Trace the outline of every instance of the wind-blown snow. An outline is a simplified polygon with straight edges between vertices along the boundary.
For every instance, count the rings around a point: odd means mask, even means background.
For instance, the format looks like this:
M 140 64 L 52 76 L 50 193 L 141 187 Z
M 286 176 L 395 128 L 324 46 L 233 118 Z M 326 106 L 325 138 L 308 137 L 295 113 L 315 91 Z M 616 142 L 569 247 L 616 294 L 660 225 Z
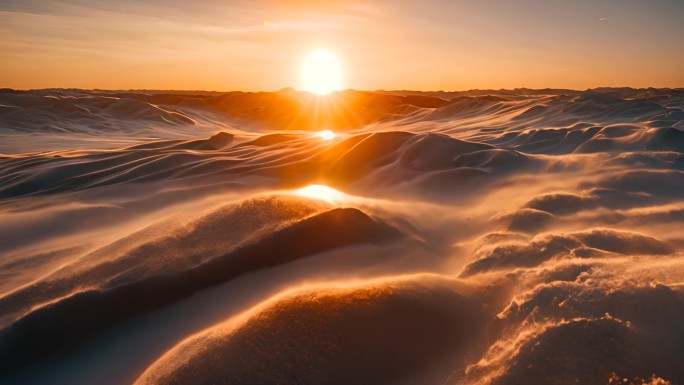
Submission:
M 684 231 L 684 89 L 511 90 L 454 92 L 342 91 L 323 98 L 286 89 L 275 93 L 198 93 L 56 90 L 0 91 L 0 383 L 106 383 L 362 384 L 547 384 L 684 383 Z M 324 185 L 342 192 L 345 200 L 326 199 L 323 188 L 304 198 L 296 190 L 309 185 Z M 324 141 L 315 131 L 334 130 L 337 137 Z

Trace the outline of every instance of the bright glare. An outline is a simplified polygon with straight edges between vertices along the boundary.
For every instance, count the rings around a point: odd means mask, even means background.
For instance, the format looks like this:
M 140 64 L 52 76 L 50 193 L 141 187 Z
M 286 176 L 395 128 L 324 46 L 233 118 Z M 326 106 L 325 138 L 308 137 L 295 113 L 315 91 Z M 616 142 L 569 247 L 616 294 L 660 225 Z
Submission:
M 309 185 L 309 186 L 296 190 L 293 194 L 309 198 L 321 200 L 325 201 L 329 203 L 336 203 L 344 201 L 348 199 L 347 195 L 339 191 L 324 185 Z
M 331 140 L 335 138 L 337 136 L 336 135 L 333 131 L 329 130 L 325 130 L 317 132 L 316 132 L 314 136 L 324 140 Z
M 324 50 L 317 50 L 310 53 L 305 59 L 301 68 L 301 78 L 303 90 L 320 95 L 325 95 L 342 88 L 342 72 L 341 67 L 335 55 L 328 51 Z

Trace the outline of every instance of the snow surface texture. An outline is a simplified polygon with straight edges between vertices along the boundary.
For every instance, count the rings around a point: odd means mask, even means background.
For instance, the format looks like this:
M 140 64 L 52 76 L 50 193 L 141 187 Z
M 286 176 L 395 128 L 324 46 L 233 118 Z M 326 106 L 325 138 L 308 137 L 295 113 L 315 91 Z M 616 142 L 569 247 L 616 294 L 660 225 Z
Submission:
M 344 91 L 320 98 L 288 89 L 273 93 L 114 92 L 71 90 L 0 90 L 0 384 L 525 384 L 684 384 L 684 149 L 684 89 L 511 90 L 454 92 Z M 336 137 L 327 141 L 315 131 L 334 130 Z M 323 188 L 299 189 L 322 184 L 338 192 Z

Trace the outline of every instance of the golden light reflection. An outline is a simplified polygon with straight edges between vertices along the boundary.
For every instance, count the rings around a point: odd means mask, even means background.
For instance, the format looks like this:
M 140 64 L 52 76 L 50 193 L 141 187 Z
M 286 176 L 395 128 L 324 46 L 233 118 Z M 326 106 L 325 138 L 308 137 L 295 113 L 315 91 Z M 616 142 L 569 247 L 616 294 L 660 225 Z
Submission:
M 329 130 L 321 130 L 323 131 L 316 132 L 314 135 L 314 136 L 324 140 L 331 140 L 335 138 L 337 136 L 336 135 L 333 131 Z
M 332 204 L 343 202 L 349 200 L 350 196 L 339 191 L 324 185 L 315 184 L 304 187 L 294 191 L 294 194 L 299 196 L 325 201 Z

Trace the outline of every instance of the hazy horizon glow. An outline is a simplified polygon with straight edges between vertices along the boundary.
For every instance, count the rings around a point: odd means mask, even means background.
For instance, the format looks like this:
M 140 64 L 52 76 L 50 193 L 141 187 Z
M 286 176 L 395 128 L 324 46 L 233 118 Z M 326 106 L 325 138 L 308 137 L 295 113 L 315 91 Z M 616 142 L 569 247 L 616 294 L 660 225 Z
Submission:
M 540 0 L 426 1 L 418 3 L 406 0 L 377 2 L 292 0 L 225 1 L 211 0 L 200 3 L 175 0 L 154 0 L 106 2 L 79 0 L 4 0 L 0 4 L 0 86 L 21 89 L 59 87 L 117 89 L 239 90 L 252 91 L 298 87 L 301 61 L 313 50 L 323 47 L 336 55 L 344 72 L 344 87 L 359 89 L 387 89 L 458 90 L 480 88 L 567 88 L 582 89 L 603 86 L 662 87 L 684 87 L 684 23 L 684 3 L 676 0 L 608 0 L 594 1 Z

